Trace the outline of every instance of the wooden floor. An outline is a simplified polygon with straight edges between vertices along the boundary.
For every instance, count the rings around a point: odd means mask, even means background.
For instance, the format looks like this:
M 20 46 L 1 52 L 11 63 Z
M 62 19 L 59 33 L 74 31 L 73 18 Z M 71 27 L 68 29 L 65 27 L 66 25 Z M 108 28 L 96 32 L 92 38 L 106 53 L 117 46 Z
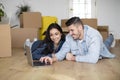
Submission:
M 0 80 L 120 80 L 120 47 L 114 47 L 116 48 L 112 48 L 111 51 L 112 52 L 117 55 L 115 59 L 106 59 L 98 60 L 100 61 L 96 64 L 81 63 L 69 61 L 63 61 L 54 63 L 53 65 L 47 66 L 32 67 L 27 64 L 26 56 L 24 56 L 24 52 L 23 49 L 20 49 L 14 48 L 12 53 L 13 53 L 12 57 L 6 58 L 0 58 Z

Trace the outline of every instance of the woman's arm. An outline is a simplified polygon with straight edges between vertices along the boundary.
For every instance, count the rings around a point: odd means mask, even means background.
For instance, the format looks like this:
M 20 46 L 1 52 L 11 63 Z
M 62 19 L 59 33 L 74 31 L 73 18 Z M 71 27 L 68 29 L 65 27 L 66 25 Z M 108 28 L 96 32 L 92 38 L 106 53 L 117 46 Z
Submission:
M 57 57 L 56 59 L 55 55 L 53 55 L 52 58 L 48 56 L 42 57 L 41 57 L 39 61 L 44 62 L 46 63 L 44 64 L 49 64 L 47 63 L 51 64 L 52 64 L 52 63 L 57 61 Z

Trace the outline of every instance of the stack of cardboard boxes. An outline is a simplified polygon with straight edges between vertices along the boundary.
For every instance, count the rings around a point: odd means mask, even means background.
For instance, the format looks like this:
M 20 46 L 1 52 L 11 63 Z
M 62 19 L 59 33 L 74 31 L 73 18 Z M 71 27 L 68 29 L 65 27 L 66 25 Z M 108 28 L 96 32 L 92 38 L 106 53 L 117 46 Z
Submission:
M 11 47 L 11 35 L 10 26 L 6 24 L 1 25 L 0 23 L 0 57 L 8 57 L 12 55 L 11 52 L 12 54 Z
M 84 25 L 88 25 L 98 30 L 101 34 L 103 38 L 104 41 L 108 36 L 108 32 L 109 34 L 108 30 L 108 26 L 98 26 L 97 23 L 97 19 L 93 18 L 89 19 L 81 19 Z M 68 33 L 68 29 L 65 24 L 65 22 L 69 19 L 62 19 L 61 22 L 61 26 L 64 32 L 64 33 Z
M 20 28 L 17 28 L 11 29 L 11 33 L 12 43 L 12 47 L 15 47 L 20 48 L 21 46 L 21 49 L 24 45 L 25 40 L 28 38 L 29 38 L 32 42 L 34 38 L 38 38 L 39 34 L 38 35 L 39 29 L 40 29 L 42 24 L 40 23 L 42 22 L 41 19 L 41 13 L 39 12 L 24 12 L 21 17 L 20 20 L 21 18 L 20 23 L 21 23 L 20 26 L 21 24 Z

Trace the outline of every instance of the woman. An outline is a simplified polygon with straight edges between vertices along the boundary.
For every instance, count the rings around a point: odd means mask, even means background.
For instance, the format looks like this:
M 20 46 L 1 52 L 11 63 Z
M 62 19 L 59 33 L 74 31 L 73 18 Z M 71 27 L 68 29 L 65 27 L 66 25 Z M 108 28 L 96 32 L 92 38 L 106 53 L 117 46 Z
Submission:
M 43 41 L 37 40 L 39 41 L 34 42 L 31 48 L 33 59 L 34 60 L 40 60 L 41 57 L 47 56 L 52 57 L 52 53 L 57 53 L 59 51 L 63 44 L 65 40 L 65 35 L 64 35 L 62 30 L 60 26 L 56 23 L 51 23 L 53 24 L 50 24 L 46 32 L 45 33 L 45 39 Z

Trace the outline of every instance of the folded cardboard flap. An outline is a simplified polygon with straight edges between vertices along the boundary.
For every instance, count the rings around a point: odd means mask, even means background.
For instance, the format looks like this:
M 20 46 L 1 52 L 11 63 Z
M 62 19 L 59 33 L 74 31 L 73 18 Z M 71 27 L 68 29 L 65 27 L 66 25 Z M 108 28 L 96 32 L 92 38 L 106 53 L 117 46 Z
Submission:
M 11 35 L 12 39 L 12 47 L 23 48 L 24 47 L 24 43 L 27 38 L 29 38 L 32 42 L 34 38 L 38 38 L 38 30 L 40 29 L 34 28 L 14 28 L 16 29 L 11 29 L 11 33 L 12 37 Z
M 106 25 L 101 25 L 103 26 L 98 26 L 97 29 L 99 31 L 107 31 L 108 33 L 108 26 Z
M 11 52 L 12 54 L 11 47 L 11 37 L 10 26 L 6 24 L 2 24 L 4 25 L 0 25 L 0 57 L 8 57 L 12 55 Z

